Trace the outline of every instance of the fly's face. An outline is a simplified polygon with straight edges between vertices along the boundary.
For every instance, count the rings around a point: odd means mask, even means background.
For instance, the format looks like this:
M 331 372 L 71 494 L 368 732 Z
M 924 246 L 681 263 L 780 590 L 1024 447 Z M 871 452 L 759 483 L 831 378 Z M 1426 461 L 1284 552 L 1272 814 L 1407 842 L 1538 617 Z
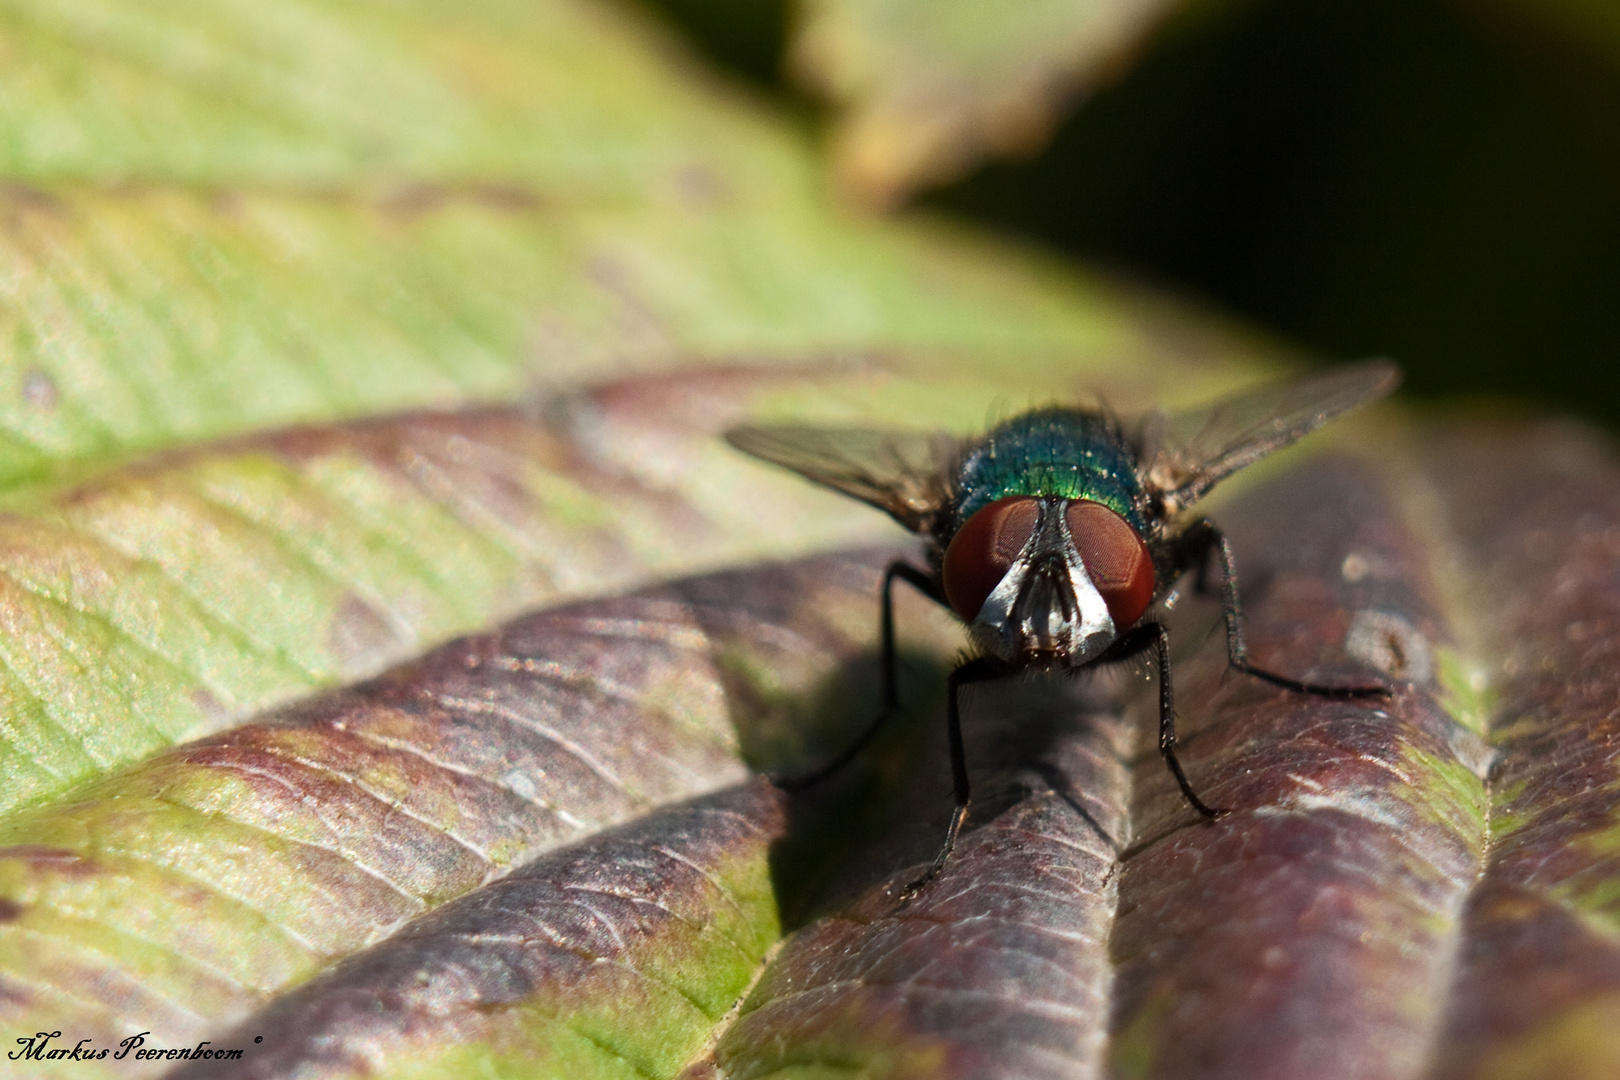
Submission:
M 984 505 L 965 522 L 947 544 L 941 567 L 943 589 L 953 610 L 966 622 L 977 646 L 1007 662 L 1046 667 L 1077 667 L 1099 658 L 1122 632 L 1137 623 L 1153 599 L 1156 582 L 1154 565 L 1143 537 L 1115 511 L 1095 501 L 1050 497 L 1012 496 Z

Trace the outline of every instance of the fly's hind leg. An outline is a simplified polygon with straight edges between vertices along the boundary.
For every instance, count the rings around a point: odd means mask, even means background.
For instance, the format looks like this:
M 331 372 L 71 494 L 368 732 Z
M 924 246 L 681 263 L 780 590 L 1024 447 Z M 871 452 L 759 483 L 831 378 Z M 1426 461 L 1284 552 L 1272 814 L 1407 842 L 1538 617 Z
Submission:
M 1232 669 L 1290 691 L 1338 699 L 1390 696 L 1390 689 L 1381 685 L 1341 686 L 1306 682 L 1259 668 L 1249 662 L 1244 635 L 1242 609 L 1237 586 L 1235 565 L 1229 541 L 1212 522 L 1202 518 L 1184 530 L 1173 542 L 1173 569 L 1178 575 L 1192 569 L 1195 573 L 1195 590 L 1206 595 L 1210 592 L 1208 580 L 1209 558 L 1212 552 L 1219 557 L 1223 580 L 1221 595 L 1227 643 L 1228 665 Z
M 858 755 L 892 716 L 899 711 L 898 684 L 892 594 L 894 582 L 899 578 L 937 602 L 944 603 L 943 595 L 933 577 L 923 570 L 904 561 L 896 560 L 886 568 L 881 589 L 881 672 L 883 701 L 881 711 L 859 736 L 834 758 L 809 773 L 786 777 L 772 775 L 772 782 L 785 790 L 794 791 L 806 789 L 837 773 Z

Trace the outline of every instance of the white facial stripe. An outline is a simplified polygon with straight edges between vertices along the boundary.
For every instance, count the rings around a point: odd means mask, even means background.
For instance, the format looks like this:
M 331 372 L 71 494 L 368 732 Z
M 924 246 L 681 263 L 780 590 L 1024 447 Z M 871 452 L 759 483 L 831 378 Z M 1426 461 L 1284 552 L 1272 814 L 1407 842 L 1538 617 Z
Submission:
M 1065 555 L 1070 581 L 1082 619 L 1074 637 L 1081 643 L 1081 652 L 1088 658 L 1101 652 L 1118 635 L 1105 601 L 1091 580 L 1082 560 L 1070 539 L 1070 552 Z M 1065 536 L 1069 535 L 1065 524 Z
M 997 641 L 1008 639 L 1010 627 L 1008 623 L 1027 576 L 1029 565 L 1028 558 L 1040 529 L 1036 528 L 1007 573 L 986 599 L 973 623 L 992 631 Z M 1017 637 L 1015 629 L 1011 636 Z
M 1081 622 L 1073 637 L 1081 658 L 1089 659 L 1099 654 L 1109 646 L 1118 635 L 1106 603 L 1090 578 L 1068 525 L 1067 516 L 1060 507 L 1054 507 L 1054 515 L 1062 537 L 1065 561 L 1070 581 L 1081 617 Z

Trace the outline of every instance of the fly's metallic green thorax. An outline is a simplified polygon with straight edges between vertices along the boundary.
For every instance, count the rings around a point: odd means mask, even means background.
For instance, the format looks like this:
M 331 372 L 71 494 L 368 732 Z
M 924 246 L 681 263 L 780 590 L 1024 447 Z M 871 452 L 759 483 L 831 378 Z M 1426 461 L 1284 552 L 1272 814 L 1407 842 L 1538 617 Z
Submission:
M 1141 485 L 1136 472 L 1134 452 L 1111 420 L 1099 413 L 1054 407 L 1025 414 L 997 427 L 965 455 L 956 477 L 954 505 L 947 516 L 949 532 L 954 533 L 973 513 L 994 501 L 1014 494 L 1089 500 L 1103 504 L 1118 513 L 1140 533 L 1147 527 L 1141 512 Z

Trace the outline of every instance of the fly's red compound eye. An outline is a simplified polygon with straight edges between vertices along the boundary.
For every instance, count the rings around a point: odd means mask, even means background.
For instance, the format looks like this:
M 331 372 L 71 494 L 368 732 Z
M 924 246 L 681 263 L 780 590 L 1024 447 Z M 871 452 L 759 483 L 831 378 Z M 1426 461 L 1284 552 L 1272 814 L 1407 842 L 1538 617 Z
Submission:
M 1027 496 L 1011 496 L 994 501 L 975 512 L 953 537 L 944 555 L 942 573 L 944 590 L 952 609 L 965 621 L 971 622 L 978 614 L 986 599 L 1005 575 L 1034 531 L 1039 519 L 1038 499 Z
M 1066 520 L 1072 537 L 1090 578 L 1105 602 L 1116 627 L 1122 631 L 1135 624 L 1151 603 L 1156 583 L 1155 570 L 1144 540 L 1123 517 L 1104 505 L 1086 500 L 1077 500 L 1069 503 L 1065 511 Z

